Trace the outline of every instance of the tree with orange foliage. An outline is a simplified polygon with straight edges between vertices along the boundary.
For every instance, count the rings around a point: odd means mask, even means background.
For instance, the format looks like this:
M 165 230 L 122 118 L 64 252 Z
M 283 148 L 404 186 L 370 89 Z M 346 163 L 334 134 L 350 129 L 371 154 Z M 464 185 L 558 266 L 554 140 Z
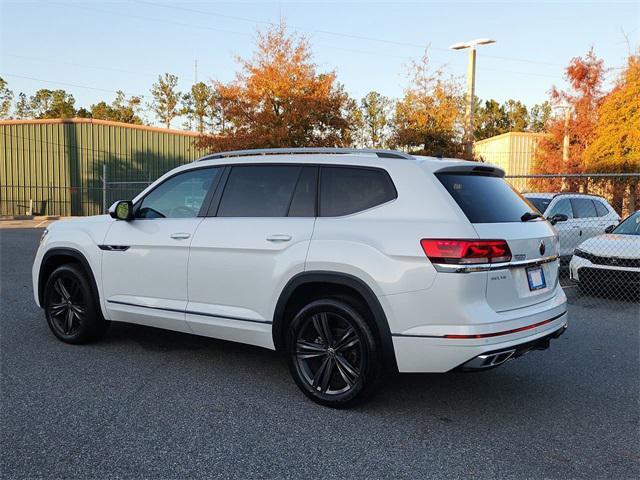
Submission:
M 252 59 L 237 59 L 242 68 L 233 81 L 227 84 L 216 82 L 214 97 L 220 105 L 224 105 L 224 127 L 214 134 L 201 137 L 199 145 L 215 150 L 226 150 L 256 148 L 319 146 L 342 146 L 348 144 L 352 137 L 349 112 L 352 102 L 336 79 L 335 72 L 317 73 L 315 64 L 311 60 L 311 52 L 307 38 L 287 34 L 285 24 L 280 25 L 258 33 L 257 49 Z
M 398 100 L 395 108 L 393 145 L 420 153 L 437 156 L 462 157 L 464 153 L 461 134 L 464 111 L 464 100 L 461 87 L 453 78 L 446 78 L 442 69 L 431 70 L 426 50 L 420 60 L 412 62 L 409 67 L 410 85 L 405 91 L 402 99 Z
M 563 105 L 571 110 L 571 115 L 567 127 L 569 138 L 569 157 L 567 162 L 563 161 L 563 143 L 565 132 L 565 119 L 561 116 L 550 119 L 548 126 L 548 135 L 539 142 L 539 152 L 536 159 L 535 173 L 549 174 L 572 173 L 584 173 L 584 151 L 593 140 L 598 119 L 598 108 L 603 98 L 602 88 L 604 69 L 603 61 L 597 58 L 592 48 L 584 58 L 580 57 L 573 58 L 566 70 L 565 76 L 571 87 L 571 91 L 563 91 L 553 87 L 551 91 L 551 102 L 556 106 Z
M 627 66 L 621 74 L 614 88 L 603 100 L 598 110 L 599 120 L 594 132 L 593 139 L 584 152 L 584 169 L 589 172 L 634 173 L 640 172 L 640 52 L 629 56 Z M 637 177 L 628 181 L 629 192 L 627 196 L 629 200 L 629 211 L 634 211 L 638 207 L 640 191 Z M 625 185 L 618 180 L 613 197 L 614 206 L 621 212 L 623 205 Z

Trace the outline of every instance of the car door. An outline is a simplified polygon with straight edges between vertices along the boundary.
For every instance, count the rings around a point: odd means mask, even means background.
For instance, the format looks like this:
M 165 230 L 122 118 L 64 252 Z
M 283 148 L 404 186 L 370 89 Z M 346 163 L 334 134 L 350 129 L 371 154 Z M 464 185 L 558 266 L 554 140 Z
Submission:
M 315 220 L 317 173 L 317 166 L 260 164 L 256 165 L 237 165 L 228 167 L 220 186 L 214 197 L 209 213 L 199 226 L 192 241 L 189 262 L 188 302 L 186 319 L 194 333 L 272 348 L 271 323 L 278 296 L 289 279 L 303 271 Z
M 187 301 L 187 267 L 190 243 L 198 225 L 202 220 L 201 211 L 208 193 L 222 169 L 209 167 L 188 170 L 172 176 L 160 183 L 135 204 L 133 221 L 115 221 L 109 230 L 102 246 L 102 280 L 106 308 L 110 319 L 190 332 L 184 318 Z
M 585 197 L 576 197 L 571 199 L 571 203 L 575 219 L 576 219 L 579 225 L 578 234 L 578 240 L 576 247 L 584 241 L 601 233 L 604 233 L 604 228 L 600 232 L 599 224 L 599 220 L 595 205 L 591 198 Z
M 547 218 L 551 218 L 555 215 L 562 214 L 567 215 L 567 221 L 557 222 L 554 226 L 559 238 L 561 256 L 569 256 L 573 254 L 573 251 L 579 242 L 579 232 L 580 226 L 574 217 L 570 199 L 566 197 L 558 198 L 549 205 L 548 213 L 544 214 Z
M 597 216 L 598 214 L 597 223 L 598 230 L 597 234 L 605 233 L 606 228 L 612 226 L 616 226 L 619 222 L 619 218 L 617 214 L 602 200 L 598 198 L 594 198 L 593 201 L 596 208 Z

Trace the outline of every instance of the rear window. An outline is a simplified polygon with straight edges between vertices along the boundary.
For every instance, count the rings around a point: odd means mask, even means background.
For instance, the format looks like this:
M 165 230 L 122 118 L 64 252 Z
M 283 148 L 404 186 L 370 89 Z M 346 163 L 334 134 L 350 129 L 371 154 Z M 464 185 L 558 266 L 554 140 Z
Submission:
M 545 214 L 544 213 L 548 207 L 552 200 L 552 198 L 548 198 L 534 197 L 526 196 L 525 198 L 541 213 Z
M 388 174 L 383 170 L 368 168 L 334 167 L 321 167 L 321 182 L 320 215 L 325 217 L 346 215 L 362 211 L 387 202 L 397 197 L 396 191 Z
M 595 200 L 594 201 L 594 202 L 598 216 L 605 216 L 609 214 L 609 211 L 601 201 Z
M 442 173 L 435 175 L 451 195 L 470 221 L 474 223 L 489 223 L 520 222 L 522 215 L 526 212 L 535 212 L 530 204 L 502 178 L 475 174 L 460 174 Z

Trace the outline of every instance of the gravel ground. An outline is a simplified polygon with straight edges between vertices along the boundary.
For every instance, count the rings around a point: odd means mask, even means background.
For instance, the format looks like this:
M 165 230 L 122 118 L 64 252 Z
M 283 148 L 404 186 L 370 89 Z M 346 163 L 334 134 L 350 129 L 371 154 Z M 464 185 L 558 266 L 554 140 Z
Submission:
M 442 477 L 453 478 L 636 478 L 640 477 L 639 370 L 639 304 L 584 298 L 571 300 L 569 330 L 545 352 L 535 352 L 487 373 L 432 375 L 389 375 L 372 401 L 349 411 L 336 411 L 312 404 L 297 389 L 278 354 L 257 348 L 134 325 L 114 324 L 106 341 L 86 346 L 68 346 L 56 340 L 47 328 L 42 311 L 33 303 L 30 271 L 40 229 L 0 230 L 0 299 L 1 397 L 0 477 L 5 478 L 247 478 L 251 477 L 396 478 Z

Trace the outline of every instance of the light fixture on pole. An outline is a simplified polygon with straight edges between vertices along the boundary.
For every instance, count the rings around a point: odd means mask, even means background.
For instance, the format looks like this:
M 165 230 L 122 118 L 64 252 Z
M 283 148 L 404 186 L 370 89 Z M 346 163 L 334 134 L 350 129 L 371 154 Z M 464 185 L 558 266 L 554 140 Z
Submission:
M 465 121 L 465 153 L 468 158 L 471 158 L 473 151 L 473 126 L 474 106 L 475 84 L 476 47 L 480 45 L 488 45 L 496 43 L 494 39 L 480 38 L 466 42 L 462 42 L 451 45 L 449 49 L 456 50 L 460 50 L 469 49 L 467 73 L 467 89 L 466 98 Z

